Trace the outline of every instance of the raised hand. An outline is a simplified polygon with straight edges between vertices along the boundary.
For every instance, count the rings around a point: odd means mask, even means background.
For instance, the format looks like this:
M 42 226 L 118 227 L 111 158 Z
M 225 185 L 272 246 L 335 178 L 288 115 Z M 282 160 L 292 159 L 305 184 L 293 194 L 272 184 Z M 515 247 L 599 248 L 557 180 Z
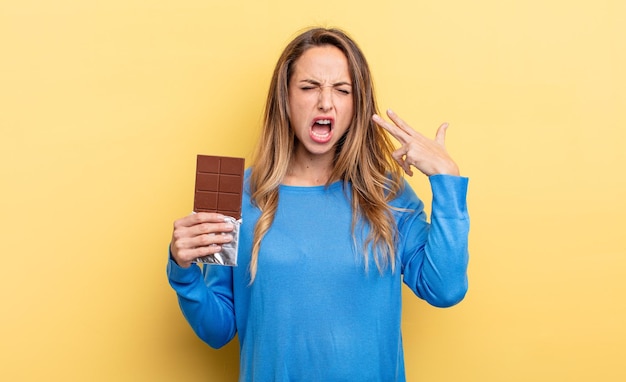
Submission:
M 443 124 L 438 128 L 434 141 L 415 130 L 392 111 L 388 110 L 387 115 L 393 123 L 385 120 L 378 115 L 373 115 L 372 120 L 378 125 L 383 128 L 399 141 L 401 145 L 391 156 L 395 159 L 409 176 L 413 176 L 412 165 L 427 176 L 439 174 L 460 175 L 459 168 L 447 152 L 445 145 L 445 136 L 448 126 L 447 122 Z

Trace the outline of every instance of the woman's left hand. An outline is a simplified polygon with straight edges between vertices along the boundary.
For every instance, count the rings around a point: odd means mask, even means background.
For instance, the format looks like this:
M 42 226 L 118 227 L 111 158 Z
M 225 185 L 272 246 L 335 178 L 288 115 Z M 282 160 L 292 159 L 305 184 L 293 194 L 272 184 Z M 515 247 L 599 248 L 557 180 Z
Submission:
M 376 115 L 372 116 L 372 120 L 387 131 L 400 142 L 401 147 L 394 151 L 392 156 L 400 165 L 409 176 L 414 175 L 411 166 L 415 167 L 423 173 L 428 176 L 437 174 L 460 175 L 459 168 L 447 152 L 445 145 L 445 136 L 448 125 L 447 123 L 442 124 L 438 129 L 434 140 L 429 139 L 422 134 L 416 131 L 391 110 L 387 110 L 387 115 L 392 120 L 393 124 Z

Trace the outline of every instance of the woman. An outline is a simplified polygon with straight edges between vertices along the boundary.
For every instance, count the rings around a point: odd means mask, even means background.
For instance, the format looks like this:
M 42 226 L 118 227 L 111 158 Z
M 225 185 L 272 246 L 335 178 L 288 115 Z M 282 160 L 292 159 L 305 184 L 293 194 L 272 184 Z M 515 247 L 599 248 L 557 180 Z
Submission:
M 252 166 L 246 171 L 239 242 L 239 267 L 192 266 L 193 259 L 218 252 L 231 239 L 232 226 L 219 214 L 199 213 L 175 221 L 168 267 L 169 281 L 177 293 L 183 313 L 198 336 L 214 348 L 222 347 L 237 334 L 240 344 L 240 381 L 405 381 L 400 323 L 402 282 L 430 304 L 443 307 L 457 304 L 467 291 L 467 241 L 469 225 L 465 197 L 468 184 L 443 146 L 447 124 L 441 125 L 433 141 L 415 131 L 390 110 L 391 123 L 378 116 L 370 72 L 362 52 L 344 32 L 334 29 L 315 28 L 298 35 L 285 49 L 276 66 L 270 86 L 262 134 Z M 426 220 L 423 205 L 403 178 L 403 172 L 412 176 L 412 165 L 430 178 L 433 194 L 431 225 Z M 395 152 L 387 131 L 402 144 Z

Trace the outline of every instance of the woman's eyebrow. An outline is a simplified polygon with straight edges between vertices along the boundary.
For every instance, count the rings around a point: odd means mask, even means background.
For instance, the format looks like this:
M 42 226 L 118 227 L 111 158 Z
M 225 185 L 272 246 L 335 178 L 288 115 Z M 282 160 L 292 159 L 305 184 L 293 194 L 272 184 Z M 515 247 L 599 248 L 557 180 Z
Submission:
M 304 83 L 306 83 L 317 86 L 321 86 L 321 83 L 315 80 L 311 79 L 304 79 L 299 82 Z M 353 85 L 349 82 L 345 81 L 339 81 L 341 82 L 333 83 L 332 85 L 333 87 L 342 86 L 351 86 Z
M 345 81 L 341 81 L 341 82 L 334 83 L 333 86 L 351 86 L 353 85 L 349 82 Z
M 310 79 L 304 79 L 299 82 L 303 83 L 302 82 L 317 86 L 320 86 L 321 84 L 320 82 Z

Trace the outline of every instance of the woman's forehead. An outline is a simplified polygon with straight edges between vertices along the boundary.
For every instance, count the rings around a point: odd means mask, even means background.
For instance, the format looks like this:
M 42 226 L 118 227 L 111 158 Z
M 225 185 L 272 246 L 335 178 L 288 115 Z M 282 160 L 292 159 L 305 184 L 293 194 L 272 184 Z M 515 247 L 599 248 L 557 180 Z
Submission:
M 329 84 L 341 82 L 349 82 L 350 76 L 348 61 L 344 53 L 336 47 L 329 45 L 314 47 L 308 49 L 294 62 L 293 75 L 297 80 L 312 80 L 324 84 Z

